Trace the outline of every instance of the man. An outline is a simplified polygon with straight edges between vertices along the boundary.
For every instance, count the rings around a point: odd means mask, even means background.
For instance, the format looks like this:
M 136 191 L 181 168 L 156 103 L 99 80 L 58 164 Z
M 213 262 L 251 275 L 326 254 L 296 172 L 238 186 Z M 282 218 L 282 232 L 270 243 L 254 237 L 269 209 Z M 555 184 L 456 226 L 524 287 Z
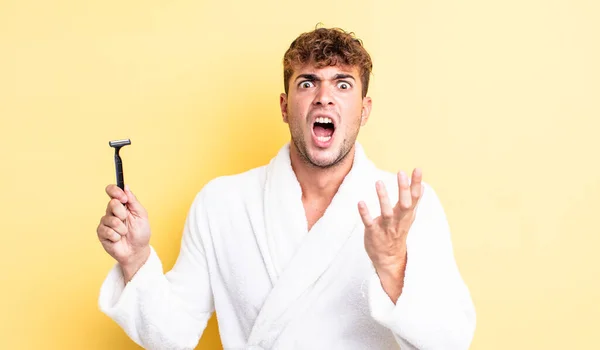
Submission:
M 415 168 L 410 181 L 406 173 L 390 174 L 378 169 L 371 163 L 356 140 L 359 130 L 368 120 L 372 103 L 367 94 L 371 59 L 359 40 L 342 30 L 321 28 L 301 35 L 293 42 L 284 57 L 284 92 L 279 99 L 283 121 L 289 125 L 291 139 L 267 165 L 237 175 L 220 177 L 209 182 L 195 198 L 186 220 L 179 256 L 172 270 L 165 275 L 159 258 L 149 244 L 150 227 L 146 211 L 130 190 L 110 185 L 106 190 L 111 199 L 96 232 L 104 248 L 117 262 L 102 285 L 99 301 L 100 309 L 114 319 L 137 344 L 151 349 L 190 349 L 196 346 L 212 313 L 216 310 L 223 347 L 230 349 L 468 349 L 474 333 L 475 313 L 469 291 L 462 279 L 454 260 L 449 230 L 443 209 L 433 189 L 422 181 L 421 171 Z

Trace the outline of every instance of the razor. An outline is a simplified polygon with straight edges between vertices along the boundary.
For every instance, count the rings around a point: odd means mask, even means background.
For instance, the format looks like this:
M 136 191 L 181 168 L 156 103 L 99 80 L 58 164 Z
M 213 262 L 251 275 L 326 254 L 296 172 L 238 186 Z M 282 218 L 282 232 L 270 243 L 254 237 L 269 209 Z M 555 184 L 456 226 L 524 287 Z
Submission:
M 115 149 L 114 159 L 115 163 L 116 171 L 117 186 L 123 190 L 124 190 L 124 181 L 122 161 L 119 152 L 121 147 L 132 144 L 129 139 L 125 139 L 121 140 L 109 141 L 109 145 Z

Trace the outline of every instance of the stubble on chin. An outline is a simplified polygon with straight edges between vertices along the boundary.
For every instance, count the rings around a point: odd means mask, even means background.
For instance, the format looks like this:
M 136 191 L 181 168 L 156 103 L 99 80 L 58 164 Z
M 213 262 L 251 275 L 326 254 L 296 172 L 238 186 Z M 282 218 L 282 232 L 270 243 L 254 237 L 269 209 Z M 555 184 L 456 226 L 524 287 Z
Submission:
M 346 142 L 343 142 L 341 146 L 340 145 L 336 155 L 337 156 L 327 159 L 320 162 L 310 156 L 306 144 L 303 140 L 298 140 L 292 139 L 294 144 L 298 155 L 302 162 L 311 167 L 319 169 L 329 169 L 333 168 L 343 161 L 348 155 L 352 149 L 351 145 L 346 145 Z

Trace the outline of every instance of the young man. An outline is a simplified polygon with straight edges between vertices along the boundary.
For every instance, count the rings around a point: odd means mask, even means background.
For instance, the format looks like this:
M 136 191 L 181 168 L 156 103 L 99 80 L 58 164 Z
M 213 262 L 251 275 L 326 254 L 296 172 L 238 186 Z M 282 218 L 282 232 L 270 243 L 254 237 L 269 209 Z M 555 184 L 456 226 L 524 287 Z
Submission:
M 360 127 L 368 121 L 372 100 L 366 96 L 372 62 L 360 41 L 342 30 L 321 28 L 301 35 L 293 42 L 284 57 L 285 92 L 279 97 L 283 119 L 290 127 L 291 139 L 267 165 L 233 176 L 220 177 L 209 182 L 195 198 L 185 224 L 180 254 L 172 270 L 163 275 L 161 262 L 149 243 L 150 227 L 146 211 L 130 190 L 110 185 L 106 190 L 111 199 L 96 232 L 103 247 L 117 262 L 102 285 L 99 301 L 100 309 L 114 319 L 137 344 L 151 349 L 190 349 L 196 346 L 212 313 L 216 310 L 223 347 L 227 349 L 416 349 L 468 349 L 474 333 L 475 313 L 469 292 L 455 264 L 449 230 L 443 209 L 433 189 L 423 182 L 420 169 L 413 170 L 410 182 L 406 173 L 390 174 L 378 169 L 369 160 L 356 140 Z

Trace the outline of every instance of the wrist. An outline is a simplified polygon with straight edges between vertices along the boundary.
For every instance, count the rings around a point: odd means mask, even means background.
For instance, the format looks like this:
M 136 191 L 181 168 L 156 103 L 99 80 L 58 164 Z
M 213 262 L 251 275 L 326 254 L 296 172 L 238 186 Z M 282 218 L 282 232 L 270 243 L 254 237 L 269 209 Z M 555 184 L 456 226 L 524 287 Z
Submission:
M 403 277 L 407 261 L 407 251 L 405 247 L 398 252 L 393 255 L 385 256 L 380 256 L 376 259 L 373 259 L 373 264 L 378 274 L 384 275 L 390 278 L 398 278 Z
M 120 264 L 122 270 L 125 283 L 129 282 L 133 277 L 139 270 L 147 261 L 150 255 L 151 251 L 149 246 L 145 246 L 141 251 Z
M 393 303 L 395 304 L 402 292 L 404 286 L 404 282 L 406 263 L 406 253 L 403 258 L 394 259 L 394 261 L 390 261 L 384 264 L 380 264 L 374 265 L 377 274 L 380 280 L 382 287 Z
M 376 267 L 375 268 L 376 272 L 380 278 L 380 279 L 388 281 L 399 281 L 397 282 L 403 281 L 404 275 L 404 270 L 403 266 L 388 266 L 382 267 L 384 266 Z

